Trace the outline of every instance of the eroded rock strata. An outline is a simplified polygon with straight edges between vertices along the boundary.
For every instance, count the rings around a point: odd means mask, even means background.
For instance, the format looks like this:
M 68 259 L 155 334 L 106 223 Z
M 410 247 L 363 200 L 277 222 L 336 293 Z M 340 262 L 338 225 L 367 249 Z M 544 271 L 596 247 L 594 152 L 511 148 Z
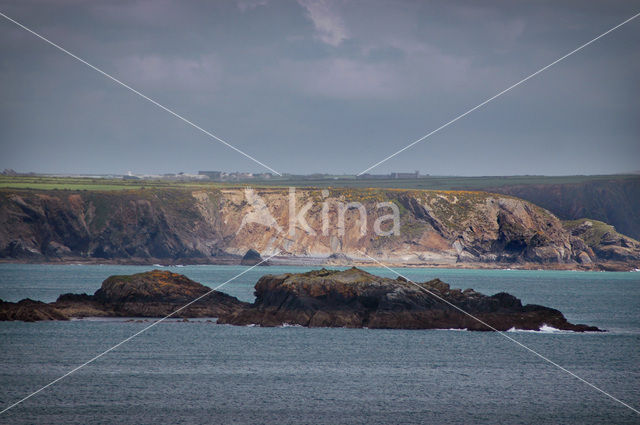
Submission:
M 286 324 L 313 327 L 331 327 L 409 329 L 464 329 L 486 331 L 490 328 L 439 299 L 434 294 L 469 313 L 498 330 L 505 331 L 513 328 L 529 330 L 538 330 L 544 325 L 564 330 L 579 331 L 598 331 L 596 327 L 569 323 L 560 311 L 537 305 L 523 305 L 519 299 L 506 293 L 487 296 L 472 290 L 451 289 L 449 285 L 437 279 L 422 283 L 414 284 L 402 278 L 393 279 L 376 276 L 356 268 L 343 271 L 321 269 L 299 274 L 267 275 L 262 277 L 255 286 L 256 301 L 252 306 L 220 317 L 217 322 L 238 325 L 280 326 Z
M 134 263 L 238 263 L 251 248 L 265 257 L 280 252 L 278 260 L 302 265 L 312 258 L 331 264 L 342 263 L 341 257 L 366 260 L 362 253 L 389 264 L 450 267 L 501 267 L 606 270 L 631 270 L 640 267 L 640 242 L 617 234 L 613 228 L 608 232 L 615 237 L 596 239 L 565 224 L 550 212 L 533 204 L 513 197 L 482 192 L 373 189 L 326 189 L 298 188 L 293 195 L 285 188 L 239 189 L 235 187 L 205 190 L 159 189 L 100 191 L 62 191 L 0 190 L 0 261 L 64 261 Z M 398 223 L 382 219 L 394 209 L 398 211 Z M 295 225 L 291 224 L 305 205 L 309 207 Z M 381 231 L 398 230 L 388 236 L 380 236 L 376 223 Z M 305 231 L 299 220 L 304 220 L 310 231 Z M 359 204 L 363 209 L 345 207 Z M 294 203 L 297 207 L 292 214 L 290 207 Z

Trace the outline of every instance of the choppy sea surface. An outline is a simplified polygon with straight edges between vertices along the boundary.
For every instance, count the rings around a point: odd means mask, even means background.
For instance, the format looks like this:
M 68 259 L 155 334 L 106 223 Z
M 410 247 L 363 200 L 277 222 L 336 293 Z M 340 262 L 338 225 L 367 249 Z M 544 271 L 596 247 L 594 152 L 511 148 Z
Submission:
M 496 333 L 446 330 L 412 331 L 394 330 L 233 327 L 200 320 L 185 323 L 173 319 L 163 322 L 1 415 L 0 424 L 154 424 L 159 423 L 194 424 L 407 424 L 534 423 L 615 424 L 640 423 L 640 415 L 543 360 Z M 606 328 L 607 333 L 511 332 L 507 334 L 634 408 L 640 410 L 640 273 L 484 270 L 402 269 L 401 273 L 414 280 L 423 281 L 438 277 L 455 287 L 475 289 L 488 295 L 505 290 L 527 302 L 560 309 L 570 321 Z M 0 322 L 0 411 L 150 324 L 118 320 L 83 320 L 64 322 Z M 153 269 L 147 266 L 0 264 L 0 298 L 14 302 L 26 297 L 49 302 L 62 293 L 93 293 L 108 275 L 133 273 Z M 239 266 L 177 266 L 161 268 L 181 273 L 208 286 L 216 286 L 246 269 Z M 253 301 L 253 285 L 262 274 L 306 271 L 304 267 L 270 267 L 254 269 L 220 289 L 243 300 Z M 370 268 L 372 273 L 394 277 L 384 269 Z

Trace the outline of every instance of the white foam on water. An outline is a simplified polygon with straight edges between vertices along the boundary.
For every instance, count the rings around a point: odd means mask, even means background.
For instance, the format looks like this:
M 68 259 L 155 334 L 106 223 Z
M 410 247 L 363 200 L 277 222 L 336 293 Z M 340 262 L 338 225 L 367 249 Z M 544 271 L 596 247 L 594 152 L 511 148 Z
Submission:
M 468 331 L 468 329 L 466 328 L 448 328 L 446 329 L 436 329 L 434 330 L 445 331 Z
M 561 330 L 545 324 L 543 324 L 540 329 L 541 332 L 552 332 L 550 333 L 557 332 L 564 332 Z
M 569 331 L 561 330 L 543 323 L 539 330 L 530 330 L 520 329 L 513 327 L 506 331 L 508 332 L 517 332 L 540 333 L 568 333 L 572 331 Z

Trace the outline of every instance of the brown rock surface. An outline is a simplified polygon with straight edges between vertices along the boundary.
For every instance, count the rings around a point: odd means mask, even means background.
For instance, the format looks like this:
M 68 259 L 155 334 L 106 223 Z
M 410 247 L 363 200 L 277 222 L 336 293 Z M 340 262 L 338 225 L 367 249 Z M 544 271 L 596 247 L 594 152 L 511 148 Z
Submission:
M 111 276 L 104 281 L 101 288 L 92 296 L 97 302 L 121 316 L 154 317 L 167 315 L 184 305 L 211 291 L 211 289 L 182 275 L 165 271 L 154 270 L 149 272 L 125 276 Z M 199 301 L 179 312 L 173 317 L 216 317 L 222 314 L 227 314 L 238 309 L 245 304 L 233 297 L 218 291 L 214 291 Z
M 23 320 L 27 321 L 46 320 L 65 320 L 72 317 L 164 317 L 199 297 L 209 293 L 211 289 L 182 275 L 165 271 L 155 270 L 138 274 L 122 276 L 112 276 L 106 279 L 94 295 L 80 294 L 63 294 L 53 303 L 48 304 L 30 300 L 23 300 L 17 303 L 0 302 L 0 320 Z M 232 314 L 249 305 L 221 292 L 214 291 L 188 307 L 171 316 L 176 318 L 213 317 Z
M 597 244 L 587 246 L 585 233 L 572 234 L 555 215 L 529 202 L 508 196 L 482 192 L 329 188 L 325 197 L 319 189 L 297 188 L 294 201 L 299 210 L 304 205 L 311 205 L 303 217 L 314 233 L 307 233 L 298 226 L 294 237 L 289 233 L 289 191 L 282 188 L 260 188 L 249 192 L 238 188 L 195 190 L 157 189 L 110 191 L 42 191 L 10 190 L 0 192 L 0 259 L 28 261 L 70 261 L 206 263 L 238 262 L 250 248 L 265 255 L 279 251 L 293 262 L 307 258 L 326 258 L 334 252 L 356 259 L 363 259 L 362 252 L 388 264 L 477 267 L 507 267 L 603 269 L 608 263 L 625 270 L 640 267 L 640 250 L 602 237 Z M 375 222 L 391 212 L 389 204 L 399 209 L 399 233 L 388 237 L 375 235 Z M 367 213 L 364 221 L 358 209 L 347 209 L 341 215 L 336 205 L 354 203 L 362 204 Z M 323 229 L 323 202 L 327 202 L 327 233 Z M 268 226 L 246 218 L 273 219 Z
M 256 300 L 252 306 L 219 318 L 218 323 L 242 325 L 278 326 L 288 324 L 315 327 L 329 327 L 421 329 L 449 329 L 490 330 L 492 329 L 437 298 L 434 294 L 469 313 L 498 330 L 503 331 L 513 328 L 531 330 L 538 330 L 544 325 L 564 330 L 581 331 L 598 331 L 596 327 L 570 324 L 559 311 L 538 305 L 522 305 L 520 300 L 505 292 L 488 296 L 469 290 L 450 289 L 449 285 L 437 279 L 416 285 L 402 278 L 394 279 L 379 277 L 355 268 L 343 271 L 321 269 L 305 273 L 263 276 L 255 286 Z
M 29 299 L 24 299 L 16 303 L 7 302 L 0 300 L 0 321 L 21 321 L 30 322 L 48 320 L 68 320 L 68 317 L 59 310 L 53 306 L 42 302 Z

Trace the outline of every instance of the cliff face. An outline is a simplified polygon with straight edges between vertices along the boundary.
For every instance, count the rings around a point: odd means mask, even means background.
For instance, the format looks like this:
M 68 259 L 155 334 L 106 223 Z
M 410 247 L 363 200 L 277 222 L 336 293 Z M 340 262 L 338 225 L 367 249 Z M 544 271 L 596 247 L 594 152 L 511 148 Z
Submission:
M 214 257 L 220 253 L 218 247 L 220 243 L 215 224 L 207 221 L 196 207 L 196 200 L 189 192 L 169 190 L 163 191 L 141 191 L 93 192 L 50 191 L 42 192 L 5 192 L 0 194 L 0 255 L 6 258 L 56 258 L 79 257 L 111 259 L 124 258 L 179 258 Z
M 625 261 L 633 262 L 637 257 L 637 253 L 640 249 L 640 243 L 635 240 L 617 232 L 613 226 L 607 224 L 596 220 L 584 219 L 568 221 L 563 223 L 565 228 L 586 245 L 583 249 L 584 252 L 588 252 L 591 256 L 604 260 Z
M 489 188 L 490 191 L 515 196 L 527 200 L 554 212 L 560 218 L 566 220 L 573 220 L 587 217 L 614 225 L 617 230 L 636 239 L 640 239 L 640 176 L 634 178 L 591 181 L 581 183 L 565 184 L 538 184 L 505 186 Z
M 58 259 L 161 260 L 192 262 L 214 261 L 244 254 L 251 248 L 265 255 L 281 250 L 283 255 L 325 257 L 339 252 L 357 260 L 365 258 L 363 253 L 384 261 L 420 264 L 535 264 L 544 266 L 577 265 L 592 267 L 603 261 L 621 262 L 615 267 L 632 268 L 640 266 L 640 247 L 631 238 L 603 241 L 619 247 L 622 255 L 612 256 L 599 249 L 600 243 L 586 242 L 583 234 L 564 227 L 558 217 L 535 205 L 512 197 L 481 192 L 366 189 L 299 189 L 292 195 L 287 189 L 271 188 L 258 190 L 224 189 L 191 192 L 186 190 L 88 191 L 22 191 L 0 192 L 0 257 L 41 261 Z M 398 221 L 393 220 L 394 210 Z

